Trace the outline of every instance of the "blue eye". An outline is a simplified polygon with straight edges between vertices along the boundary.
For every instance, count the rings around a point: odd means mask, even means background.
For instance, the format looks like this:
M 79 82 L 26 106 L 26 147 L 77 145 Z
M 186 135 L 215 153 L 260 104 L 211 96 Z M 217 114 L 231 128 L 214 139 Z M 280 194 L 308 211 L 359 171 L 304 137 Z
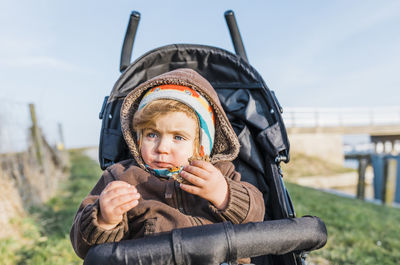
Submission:
M 152 138 L 156 138 L 157 136 L 155 133 L 151 132 L 147 134 L 146 137 Z
M 173 137 L 175 138 L 175 140 L 181 141 L 185 140 L 185 138 L 181 136 L 177 135 Z

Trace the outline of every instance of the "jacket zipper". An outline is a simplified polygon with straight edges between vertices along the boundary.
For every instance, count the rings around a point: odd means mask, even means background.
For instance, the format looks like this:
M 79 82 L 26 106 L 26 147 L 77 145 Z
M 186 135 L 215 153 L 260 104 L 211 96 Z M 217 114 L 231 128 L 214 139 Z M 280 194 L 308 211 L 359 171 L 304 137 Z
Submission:
M 183 206 L 182 195 L 183 197 L 182 191 L 179 186 L 179 184 L 176 180 L 175 182 L 175 187 L 177 202 L 177 207 L 180 212 L 185 213 L 185 211 Z

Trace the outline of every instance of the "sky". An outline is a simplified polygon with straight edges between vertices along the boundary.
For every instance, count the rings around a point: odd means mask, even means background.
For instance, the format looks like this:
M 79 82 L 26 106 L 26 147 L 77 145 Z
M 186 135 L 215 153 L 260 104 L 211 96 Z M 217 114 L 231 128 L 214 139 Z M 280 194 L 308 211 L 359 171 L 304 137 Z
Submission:
M 30 125 L 27 103 L 34 103 L 40 126 L 50 139 L 58 139 L 57 124 L 62 125 L 66 147 L 94 146 L 98 144 L 101 125 L 98 116 L 104 97 L 108 95 L 119 76 L 119 66 L 121 47 L 130 13 L 134 10 L 142 13 L 133 49 L 132 61 L 151 49 L 174 43 L 192 43 L 210 45 L 234 51 L 223 14 L 230 9 L 235 12 L 249 61 L 263 77 L 270 89 L 274 90 L 283 108 L 306 107 L 321 107 L 338 108 L 399 106 L 400 96 L 400 0 L 373 1 L 367 0 L 354 0 L 322 1 L 316 0 L 294 1 L 238 1 L 230 0 L 208 1 L 112 1 L 96 0 L 78 1 L 22 0 L 18 1 L 0 0 L 0 124 L 7 137 L 0 138 L 4 145 L 7 139 L 14 145 L 24 141 L 22 135 Z

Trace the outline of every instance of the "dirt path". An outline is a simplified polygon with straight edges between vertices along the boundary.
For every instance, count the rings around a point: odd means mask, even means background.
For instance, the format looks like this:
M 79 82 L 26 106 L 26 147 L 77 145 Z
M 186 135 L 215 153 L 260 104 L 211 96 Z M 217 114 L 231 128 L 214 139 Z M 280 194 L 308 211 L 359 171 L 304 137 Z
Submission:
M 95 147 L 89 147 L 85 149 L 84 154 L 91 158 L 92 159 L 97 162 L 99 162 L 98 155 L 99 149 L 96 145 Z
M 348 172 L 346 173 L 339 174 L 328 176 L 314 176 L 300 177 L 295 179 L 291 179 L 290 181 L 297 184 L 318 189 L 327 190 L 335 190 L 346 194 L 355 196 L 356 194 L 358 179 L 358 172 Z M 372 169 L 368 169 L 366 173 L 366 198 L 373 198 L 373 189 L 372 185 L 373 181 L 373 174 Z

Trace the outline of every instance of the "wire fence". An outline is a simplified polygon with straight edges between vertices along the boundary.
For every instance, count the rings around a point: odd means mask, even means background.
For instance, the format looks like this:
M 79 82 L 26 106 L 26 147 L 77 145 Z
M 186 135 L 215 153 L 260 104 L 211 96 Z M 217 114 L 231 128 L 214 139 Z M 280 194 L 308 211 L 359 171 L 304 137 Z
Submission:
M 21 215 L 22 212 L 32 206 L 39 205 L 48 200 L 54 193 L 57 189 L 60 180 L 66 177 L 68 166 L 68 155 L 64 150 L 56 148 L 55 142 L 50 142 L 42 129 L 41 118 L 36 116 L 34 106 L 31 104 L 9 100 L 0 99 L 3 102 L 0 105 L 0 185 L 2 189 L 0 196 L 0 238 L 13 229 L 9 224 L 9 220 Z M 56 123 L 51 127 L 52 123 L 47 121 L 46 128 L 57 127 Z
M 31 138 L 32 119 L 29 108 L 29 103 L 0 98 L 1 103 L 0 106 L 0 154 L 20 152 L 26 151 L 29 147 Z M 59 131 L 59 125 L 56 121 L 52 121 L 40 116 L 38 118 L 38 126 L 50 145 L 55 145 L 60 142 Z

